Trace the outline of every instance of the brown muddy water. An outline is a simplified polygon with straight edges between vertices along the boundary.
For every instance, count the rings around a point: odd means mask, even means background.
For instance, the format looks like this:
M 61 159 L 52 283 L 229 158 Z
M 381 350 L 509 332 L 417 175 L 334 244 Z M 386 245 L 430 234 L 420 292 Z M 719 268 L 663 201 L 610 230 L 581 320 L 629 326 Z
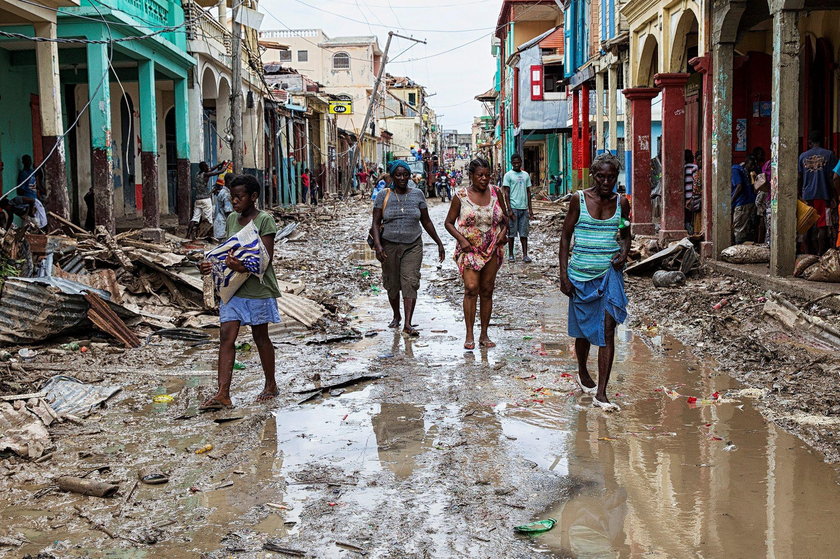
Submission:
M 188 464 L 166 487 L 138 487 L 136 511 L 119 517 L 120 504 L 66 494 L 49 495 L 37 501 L 25 497 L 45 484 L 17 488 L 13 495 L 0 497 L 0 534 L 21 533 L 31 541 L 22 547 L 0 547 L 0 557 L 22 557 L 61 540 L 56 557 L 155 558 L 283 557 L 260 549 L 269 537 L 317 558 L 361 557 L 344 542 L 376 558 L 754 558 L 837 558 L 840 545 L 836 508 L 840 498 L 839 473 L 797 439 L 767 422 L 754 407 L 750 392 L 656 328 L 619 329 L 610 397 L 623 408 L 619 414 L 603 414 L 574 388 L 575 357 L 565 326 L 565 300 L 538 268 L 506 263 L 500 275 L 491 335 L 500 346 L 492 350 L 464 352 L 461 311 L 440 294 L 460 291 L 460 282 L 451 260 L 439 267 L 427 245 L 423 290 L 415 317 L 423 335 L 413 341 L 385 328 L 391 314 L 384 293 L 372 291 L 356 300 L 351 325 L 378 335 L 355 342 L 310 346 L 293 337 L 278 342 L 279 385 L 300 387 L 294 376 L 318 371 L 322 380 L 365 372 L 385 373 L 389 377 L 336 390 L 298 406 L 290 396 L 282 400 L 266 422 L 253 404 L 240 407 L 244 419 L 218 426 L 199 416 L 201 429 L 180 429 L 134 385 L 97 420 L 105 429 L 131 429 L 136 432 L 114 438 L 111 463 L 128 480 L 134 471 L 119 469 L 159 453 L 167 463 Z M 195 350 L 162 371 L 161 387 L 145 387 L 146 392 L 183 394 L 213 384 L 214 351 Z M 111 539 L 74 517 L 73 505 L 78 503 L 118 534 L 137 534 L 142 526 L 161 526 L 160 542 L 146 547 Z M 247 372 L 237 373 L 236 399 L 260 391 L 259 369 L 252 354 Z M 553 530 L 531 538 L 515 535 L 512 526 L 547 517 L 558 521 Z M 219 459 L 165 450 L 197 447 L 212 440 L 232 451 Z M 371 252 L 357 249 L 349 260 L 378 284 L 378 270 L 370 264 Z M 253 445 L 243 450 L 223 437 L 225 429 L 240 435 L 253 431 Z M 60 440 L 64 454 L 78 454 L 85 441 Z M 444 206 L 434 205 L 433 220 L 442 218 Z

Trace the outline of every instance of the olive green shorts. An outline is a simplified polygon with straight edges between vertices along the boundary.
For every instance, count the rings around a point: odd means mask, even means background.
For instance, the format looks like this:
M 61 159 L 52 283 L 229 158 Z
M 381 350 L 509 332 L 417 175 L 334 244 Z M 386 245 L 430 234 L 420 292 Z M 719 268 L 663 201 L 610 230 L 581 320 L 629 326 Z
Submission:
M 402 297 L 408 299 L 416 299 L 420 283 L 420 271 L 423 255 L 422 236 L 412 243 L 394 243 L 384 240 L 382 242 L 386 258 L 382 265 L 383 283 L 390 299 L 397 298 L 402 292 Z

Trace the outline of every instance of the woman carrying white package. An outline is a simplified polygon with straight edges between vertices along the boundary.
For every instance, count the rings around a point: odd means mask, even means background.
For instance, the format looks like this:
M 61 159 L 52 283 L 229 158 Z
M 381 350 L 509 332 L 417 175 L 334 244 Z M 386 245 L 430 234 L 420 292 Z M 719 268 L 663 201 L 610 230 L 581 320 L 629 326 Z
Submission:
M 265 377 L 265 389 L 255 398 L 258 402 L 270 400 L 279 394 L 275 378 L 275 357 L 274 348 L 268 334 L 268 323 L 280 323 L 276 299 L 280 294 L 272 263 L 274 252 L 274 240 L 277 229 L 273 216 L 256 208 L 260 187 L 258 180 L 253 175 L 237 175 L 227 180 L 234 211 L 228 216 L 226 233 L 228 238 L 240 231 L 249 224 L 253 223 L 267 252 L 269 263 L 261 279 L 229 252 L 224 264 L 235 272 L 252 274 L 228 301 L 220 303 L 220 319 L 221 325 L 218 370 L 218 392 L 199 407 L 203 410 L 224 409 L 232 407 L 230 390 L 235 353 L 235 342 L 241 326 L 250 326 L 259 355 Z M 210 274 L 213 266 L 208 260 L 200 265 L 202 274 Z

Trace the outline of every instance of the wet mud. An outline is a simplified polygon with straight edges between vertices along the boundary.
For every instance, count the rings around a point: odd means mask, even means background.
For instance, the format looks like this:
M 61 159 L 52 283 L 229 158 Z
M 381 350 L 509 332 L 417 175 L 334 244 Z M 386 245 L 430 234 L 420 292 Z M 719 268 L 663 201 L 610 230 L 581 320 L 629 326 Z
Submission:
M 262 549 L 266 541 L 314 557 L 436 558 L 545 557 L 831 557 L 840 544 L 832 514 L 840 494 L 838 471 L 815 451 L 762 415 L 761 393 L 733 378 L 716 362 L 637 314 L 619 332 L 610 396 L 623 410 L 609 415 L 591 407 L 591 398 L 574 389 L 575 356 L 566 332 L 565 299 L 556 287 L 554 247 L 536 245 L 534 264 L 506 263 L 499 274 L 490 335 L 499 346 L 489 350 L 464 351 L 460 280 L 451 259 L 438 268 L 433 244 L 426 246 L 422 288 L 415 319 L 422 336 L 411 340 L 388 328 L 390 308 L 379 286 L 378 266 L 359 241 L 368 216 L 361 213 L 330 232 L 340 254 L 327 265 L 306 258 L 316 248 L 308 243 L 281 245 L 278 255 L 301 265 L 280 279 L 300 279 L 336 301 L 337 324 L 363 334 L 337 343 L 306 344 L 324 334 L 274 328 L 281 396 L 266 406 L 252 403 L 262 383 L 255 350 L 237 355 L 247 368 L 234 374 L 234 410 L 196 415 L 196 405 L 215 387 L 215 344 L 192 348 L 175 341 L 128 352 L 120 363 L 141 369 L 128 374 L 108 373 L 118 366 L 116 359 L 98 371 L 104 380 L 124 386 L 106 409 L 78 424 L 54 428 L 55 457 L 37 464 L 6 458 L 0 478 L 0 557 L 85 557 L 284 557 Z M 104 465 L 89 477 L 121 482 L 121 493 L 111 500 L 47 491 L 58 474 L 80 474 Z M 360 373 L 385 376 L 325 392 L 299 404 L 310 390 Z M 558 521 L 551 531 L 532 537 L 516 535 L 512 527 L 547 517 Z M 171 480 L 163 486 L 132 485 L 143 468 L 165 472 Z M 446 208 L 435 203 L 430 211 L 436 224 L 441 224 Z M 156 393 L 173 395 L 170 405 L 151 402 Z M 211 452 L 194 453 L 210 443 Z

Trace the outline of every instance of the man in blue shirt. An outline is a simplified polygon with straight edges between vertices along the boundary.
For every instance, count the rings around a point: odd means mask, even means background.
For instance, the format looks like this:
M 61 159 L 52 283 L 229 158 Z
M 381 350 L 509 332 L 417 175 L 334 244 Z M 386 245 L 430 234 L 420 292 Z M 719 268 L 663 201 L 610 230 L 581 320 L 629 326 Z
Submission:
M 512 263 L 515 259 L 514 254 L 515 238 L 519 236 L 522 247 L 523 263 L 530 263 L 531 259 L 528 254 L 529 221 L 533 216 L 531 200 L 531 182 L 530 175 L 522 169 L 522 159 L 520 155 L 514 153 L 510 159 L 512 170 L 507 172 L 503 177 L 502 184 L 509 215 L 510 222 L 508 236 L 509 259 Z
M 833 182 L 833 171 L 838 162 L 836 157 L 832 151 L 822 147 L 822 131 L 814 130 L 809 135 L 809 149 L 799 156 L 799 179 L 801 198 L 816 210 L 819 219 L 810 233 L 810 248 L 820 256 L 829 248 L 835 244 L 829 241 L 829 232 L 835 221 L 836 215 L 832 209 L 837 207 L 837 197 Z
M 756 217 L 755 204 L 756 195 L 753 186 L 750 174 L 756 167 L 754 156 L 749 155 L 744 163 L 733 165 L 731 171 L 731 201 L 733 216 L 732 224 L 735 244 L 741 244 L 745 242 L 754 240 L 754 226 Z
M 18 175 L 17 184 L 21 185 L 16 192 L 17 196 L 27 197 L 36 200 L 40 199 L 37 192 L 37 175 L 35 171 L 32 167 L 32 158 L 28 155 L 23 155 L 21 160 L 23 168 Z

